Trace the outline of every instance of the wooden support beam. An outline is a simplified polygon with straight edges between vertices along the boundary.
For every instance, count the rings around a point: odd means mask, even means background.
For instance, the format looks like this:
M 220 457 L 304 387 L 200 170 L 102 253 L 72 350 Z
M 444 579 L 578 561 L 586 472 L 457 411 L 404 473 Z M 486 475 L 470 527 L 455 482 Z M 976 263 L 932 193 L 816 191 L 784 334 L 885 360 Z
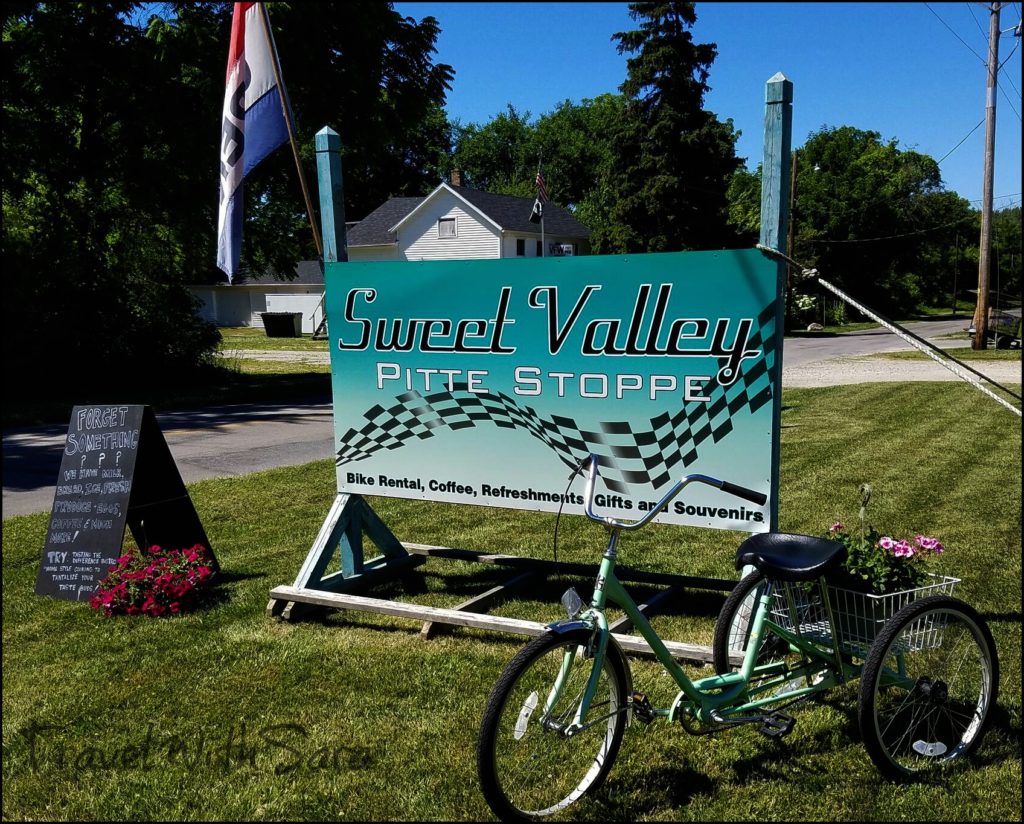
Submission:
M 335 609 L 348 609 L 389 615 L 421 621 L 438 621 L 459 626 L 537 637 L 548 629 L 544 623 L 474 613 L 455 609 L 445 609 L 349 594 L 303 589 L 281 585 L 270 592 L 271 598 L 287 602 L 308 604 Z M 666 640 L 665 647 L 676 660 L 705 665 L 713 660 L 710 648 Z M 640 655 L 653 656 L 653 651 L 642 638 L 615 634 L 614 638 L 625 652 Z
M 323 576 L 315 585 L 326 589 L 341 592 L 371 586 L 376 583 L 392 580 L 401 573 L 425 563 L 426 557 L 408 555 L 403 557 L 391 558 L 380 556 L 360 566 L 361 572 L 347 576 L 343 570 Z M 271 598 L 266 609 L 268 617 L 278 617 L 286 621 L 296 620 L 311 611 L 308 608 L 304 609 L 292 602 L 277 603 L 272 591 Z
M 642 615 L 649 618 L 654 611 L 670 598 L 679 596 L 684 589 L 683 585 L 674 585 L 653 595 L 649 600 L 637 607 Z M 627 634 L 633 631 L 633 624 L 628 615 L 624 615 L 609 625 L 610 632 Z
M 476 596 L 453 607 L 454 610 L 479 613 L 486 612 L 489 607 L 504 599 L 505 597 L 535 578 L 534 572 L 525 572 L 498 585 Z M 428 621 L 423 624 L 420 634 L 423 639 L 428 640 L 447 626 L 445 622 Z

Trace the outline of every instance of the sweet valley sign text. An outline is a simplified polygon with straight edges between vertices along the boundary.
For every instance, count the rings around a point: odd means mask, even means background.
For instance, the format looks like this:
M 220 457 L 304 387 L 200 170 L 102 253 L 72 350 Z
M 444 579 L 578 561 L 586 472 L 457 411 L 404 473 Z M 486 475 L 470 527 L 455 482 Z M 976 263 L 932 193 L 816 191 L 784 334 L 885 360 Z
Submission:
M 629 517 L 653 505 L 674 481 L 688 472 L 704 472 L 771 495 L 772 478 L 774 367 L 781 336 L 775 328 L 776 266 L 757 250 L 536 259 L 338 264 L 327 269 L 338 491 L 550 511 L 582 504 L 580 481 L 566 494 L 568 472 L 591 452 L 603 457 L 605 490 L 598 502 L 608 514 Z M 661 521 L 755 532 L 767 530 L 771 503 L 760 509 L 701 486 L 677 499 Z

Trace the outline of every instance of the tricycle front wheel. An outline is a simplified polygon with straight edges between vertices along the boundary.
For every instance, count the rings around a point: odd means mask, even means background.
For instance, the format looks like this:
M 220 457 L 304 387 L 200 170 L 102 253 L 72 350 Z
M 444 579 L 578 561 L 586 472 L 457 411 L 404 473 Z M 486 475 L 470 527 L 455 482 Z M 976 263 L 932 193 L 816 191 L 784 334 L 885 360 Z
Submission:
M 560 731 L 574 720 L 596 660 L 591 656 L 592 631 L 582 629 L 560 634 L 548 633 L 533 640 L 513 658 L 494 686 L 487 703 L 478 740 L 477 765 L 482 791 L 490 807 L 502 820 L 538 820 L 555 815 L 601 785 L 616 758 L 627 721 L 628 706 L 626 664 L 617 646 L 609 643 L 584 728 L 569 736 Z

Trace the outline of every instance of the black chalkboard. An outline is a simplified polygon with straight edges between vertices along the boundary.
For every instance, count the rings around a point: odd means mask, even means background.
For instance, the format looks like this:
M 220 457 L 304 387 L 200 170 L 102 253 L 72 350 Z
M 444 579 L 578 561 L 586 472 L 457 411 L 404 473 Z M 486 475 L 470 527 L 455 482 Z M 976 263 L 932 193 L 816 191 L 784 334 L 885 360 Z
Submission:
M 56 487 L 49 527 L 36 586 L 36 594 L 71 600 L 87 600 L 122 552 L 126 524 L 139 547 L 187 548 L 199 543 L 213 551 L 151 408 L 143 405 L 81 405 L 73 409 Z

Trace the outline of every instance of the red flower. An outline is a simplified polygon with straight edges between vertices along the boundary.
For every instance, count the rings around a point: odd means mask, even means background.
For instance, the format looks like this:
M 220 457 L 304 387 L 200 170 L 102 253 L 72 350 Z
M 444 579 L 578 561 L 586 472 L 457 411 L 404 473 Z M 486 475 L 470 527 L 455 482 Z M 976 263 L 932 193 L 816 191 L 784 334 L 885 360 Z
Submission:
M 157 545 L 141 550 L 132 550 L 118 558 L 118 563 L 112 567 L 90 600 L 90 606 L 108 615 L 123 614 L 144 614 L 156 617 L 164 615 L 180 614 L 196 604 L 198 593 L 208 585 L 214 573 L 209 563 L 212 559 L 207 549 L 197 543 L 192 548 L 164 550 Z

